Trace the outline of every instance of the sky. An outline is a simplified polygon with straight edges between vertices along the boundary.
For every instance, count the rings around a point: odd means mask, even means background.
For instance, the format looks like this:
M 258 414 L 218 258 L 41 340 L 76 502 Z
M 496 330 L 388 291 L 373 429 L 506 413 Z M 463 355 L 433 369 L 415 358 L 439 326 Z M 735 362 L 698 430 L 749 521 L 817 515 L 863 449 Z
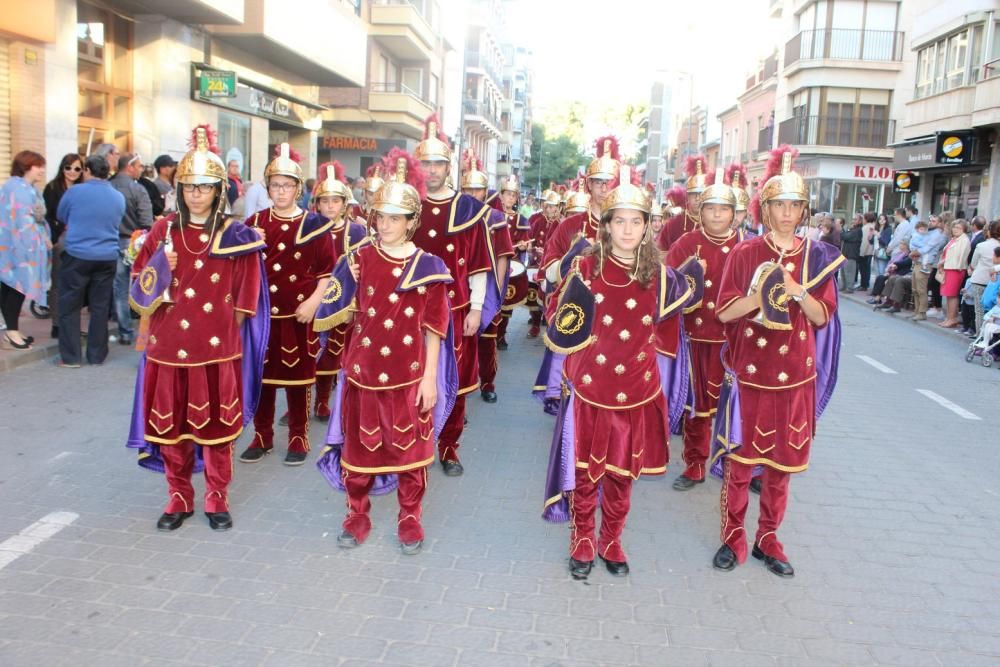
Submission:
M 534 55 L 533 102 L 536 120 L 544 120 L 546 110 L 576 99 L 592 106 L 606 106 L 610 101 L 637 102 L 648 101 L 653 80 L 676 81 L 678 96 L 687 108 L 688 82 L 685 72 L 690 72 L 694 81 L 694 105 L 708 105 L 711 121 L 709 139 L 718 133 L 716 115 L 736 102 L 736 96 L 744 90 L 746 77 L 774 47 L 774 40 L 768 38 L 768 0 L 582 0 L 507 0 L 507 28 L 517 42 L 530 48 Z

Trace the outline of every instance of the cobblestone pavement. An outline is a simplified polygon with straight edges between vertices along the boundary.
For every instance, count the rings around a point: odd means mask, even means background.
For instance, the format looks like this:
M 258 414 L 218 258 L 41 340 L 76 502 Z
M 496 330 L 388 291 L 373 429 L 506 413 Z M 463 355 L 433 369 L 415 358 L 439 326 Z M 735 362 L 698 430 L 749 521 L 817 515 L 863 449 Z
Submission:
M 539 520 L 551 422 L 527 393 L 541 354 L 541 343 L 526 340 L 523 313 L 511 327 L 511 349 L 503 353 L 498 405 L 470 399 L 470 424 L 462 451 L 467 474 L 452 480 L 433 467 L 425 509 L 427 545 L 416 558 L 400 555 L 394 533 L 395 498 L 375 498 L 371 542 L 349 553 L 335 547 L 344 503 L 311 465 L 287 469 L 275 455 L 256 465 L 238 464 L 231 494 L 236 529 L 213 534 L 200 512 L 175 534 L 158 534 L 153 525 L 166 499 L 163 479 L 139 468 L 124 447 L 136 355 L 116 347 L 105 367 L 67 371 L 42 362 L 0 374 L 0 657 L 2 665 L 121 664 L 357 665 L 372 664 L 469 665 L 995 665 L 1000 661 L 1000 545 L 995 508 L 1000 494 L 995 412 L 998 371 L 962 362 L 964 346 L 921 328 L 844 303 L 845 341 L 839 390 L 820 427 L 809 472 L 795 477 L 782 539 L 798 573 L 793 580 L 778 580 L 753 559 L 730 574 L 716 573 L 709 564 L 718 543 L 718 483 L 713 480 L 684 495 L 668 484 L 679 471 L 680 442 L 675 441 L 669 476 L 638 482 L 625 539 L 634 573 L 623 582 L 596 568 L 588 583 L 571 582 L 566 571 L 568 528 Z M 981 418 L 966 419 L 917 392 L 927 388 Z M 896 373 L 881 372 L 855 355 L 870 356 Z M 322 427 L 316 424 L 312 442 L 321 442 Z

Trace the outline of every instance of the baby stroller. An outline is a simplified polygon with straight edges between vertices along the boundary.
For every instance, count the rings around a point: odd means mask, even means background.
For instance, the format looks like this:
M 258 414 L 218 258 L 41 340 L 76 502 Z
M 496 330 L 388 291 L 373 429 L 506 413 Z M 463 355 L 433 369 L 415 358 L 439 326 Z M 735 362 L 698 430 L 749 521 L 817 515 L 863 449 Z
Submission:
M 1000 324 L 991 318 L 984 321 L 977 336 L 969 345 L 965 358 L 966 361 L 971 363 L 976 356 L 980 356 L 982 365 L 987 368 L 992 366 L 997 357 L 997 353 L 993 351 L 1000 345 Z

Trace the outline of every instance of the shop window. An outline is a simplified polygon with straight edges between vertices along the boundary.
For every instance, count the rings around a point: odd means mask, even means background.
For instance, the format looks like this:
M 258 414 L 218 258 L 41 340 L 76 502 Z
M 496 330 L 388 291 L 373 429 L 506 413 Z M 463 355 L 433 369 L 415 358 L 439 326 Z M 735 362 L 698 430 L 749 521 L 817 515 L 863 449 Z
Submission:
M 121 16 L 80 1 L 77 10 L 78 101 L 78 149 L 82 154 L 103 143 L 114 143 L 122 153 L 131 149 L 132 95 L 131 84 L 132 73 L 131 52 L 131 24 Z
M 218 132 L 217 143 L 221 152 L 221 156 L 226 163 L 228 169 L 229 162 L 235 160 L 240 166 L 241 177 L 244 181 L 251 180 L 250 176 L 252 172 L 249 159 L 251 144 L 250 128 L 251 126 L 249 117 L 219 111 L 218 117 Z
M 917 77 L 914 94 L 917 99 L 974 83 L 979 80 L 984 61 L 988 61 L 987 50 L 983 44 L 985 28 L 983 23 L 965 27 L 959 31 L 919 49 L 917 55 Z M 1000 50 L 1000 46 L 994 45 L 995 49 Z

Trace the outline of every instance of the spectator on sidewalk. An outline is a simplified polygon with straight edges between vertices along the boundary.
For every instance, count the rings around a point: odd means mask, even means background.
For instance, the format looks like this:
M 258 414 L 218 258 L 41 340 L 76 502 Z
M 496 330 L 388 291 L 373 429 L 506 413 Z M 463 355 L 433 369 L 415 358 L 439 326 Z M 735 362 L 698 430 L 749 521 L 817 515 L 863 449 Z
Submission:
M 244 195 L 244 185 L 242 180 L 241 165 L 240 160 L 232 159 L 227 163 L 227 176 L 228 186 L 226 194 L 231 215 L 238 219 L 243 219 L 245 210 L 245 199 L 241 199 Z
M 121 155 L 117 146 L 112 143 L 102 143 L 93 151 L 92 155 L 97 155 L 105 158 L 109 166 L 111 177 L 116 173 Z
M 261 182 L 257 181 L 251 184 L 246 188 L 244 198 L 244 219 L 248 219 L 255 213 L 269 208 L 273 205 L 266 188 Z
M 0 188 L 0 308 L 6 329 L 0 342 L 4 347 L 19 350 L 31 349 L 32 337 L 22 335 L 19 329 L 19 317 L 25 300 L 29 299 L 46 307 L 50 276 L 48 259 L 51 243 L 45 219 L 44 201 L 36 188 L 45 178 L 45 158 L 37 152 L 24 150 L 16 154 L 12 164 L 9 180 Z
M 870 286 L 871 272 L 875 247 L 875 223 L 876 217 L 874 213 L 868 212 L 863 215 L 862 233 L 862 237 L 860 249 L 860 257 L 858 266 L 859 274 L 859 279 L 854 288 L 867 292 Z
M 876 234 L 873 242 L 874 244 L 873 272 L 875 276 L 880 276 L 884 275 L 889 264 L 891 256 L 888 250 L 889 245 L 892 237 L 893 229 L 888 217 L 886 214 L 880 214 L 876 223 Z
M 993 222 L 988 226 L 985 239 L 977 245 L 972 257 L 968 270 L 971 280 L 971 292 L 974 300 L 976 333 L 980 330 L 984 312 L 982 298 L 986 285 L 994 279 L 993 264 L 994 249 L 1000 247 L 1000 220 Z
M 910 318 L 914 321 L 922 321 L 927 319 L 928 311 L 928 298 L 929 282 L 939 260 L 941 250 L 947 240 L 941 228 L 941 217 L 932 215 L 929 223 L 918 222 L 911 243 L 911 257 L 914 261 L 912 276 L 912 289 L 914 297 L 914 313 Z
M 155 188 L 155 192 L 149 191 L 152 205 L 154 218 L 159 217 L 171 210 L 166 207 L 169 200 L 175 201 L 174 184 L 173 184 L 177 163 L 170 155 L 164 154 L 157 157 L 153 165 L 156 172 L 156 177 L 152 182 Z
M 901 312 L 901 306 L 909 302 L 912 286 L 910 276 L 913 264 L 908 243 L 904 241 L 900 244 L 898 252 L 894 255 L 888 267 L 885 275 L 878 278 L 873 289 L 874 297 L 867 302 L 876 305 L 876 310 L 888 310 L 894 313 Z
M 837 218 L 843 229 L 841 236 L 841 251 L 847 261 L 841 265 L 840 274 L 840 292 L 845 293 L 852 293 L 857 272 L 863 233 L 860 222 L 861 216 L 855 215 L 850 226 L 847 226 L 843 218 Z
M 962 324 L 959 333 L 969 336 L 976 336 L 975 321 L 975 308 L 971 288 L 971 278 L 965 276 L 964 285 L 960 295 L 961 299 L 960 309 Z
M 66 192 L 59 204 L 57 216 L 67 224 L 59 280 L 59 332 L 60 366 L 77 369 L 81 362 L 81 339 L 80 328 L 81 310 L 86 297 L 90 313 L 86 357 L 90 364 L 102 364 L 108 353 L 108 318 L 119 254 L 119 228 L 126 211 L 125 197 L 108 183 L 109 166 L 104 157 L 92 156 L 85 160 L 84 182 Z
M 944 272 L 944 280 L 941 285 L 941 296 L 947 298 L 947 317 L 938 325 L 945 328 L 955 328 L 959 326 L 959 293 L 967 274 L 970 241 L 967 235 L 966 221 L 959 219 L 952 223 L 951 236 L 944 248 L 938 266 L 939 270 Z
M 955 215 L 950 212 L 945 212 L 938 216 L 931 215 L 930 232 L 934 243 L 939 246 L 937 254 L 933 261 L 935 267 L 940 260 L 940 252 L 951 236 L 951 226 L 955 219 Z M 936 276 L 936 270 L 932 270 L 929 275 L 928 283 L 929 297 L 929 309 L 927 313 L 928 317 L 943 317 L 941 290 L 941 285 Z M 934 235 L 935 219 L 939 233 Z
M 45 216 L 49 226 L 50 236 L 53 249 L 51 253 L 51 279 L 48 300 L 49 311 L 52 323 L 51 338 L 58 339 L 58 278 L 60 257 L 62 248 L 61 238 L 65 230 L 65 222 L 58 219 L 57 212 L 59 203 L 68 188 L 83 181 L 83 159 L 78 153 L 68 153 L 62 158 L 57 174 L 44 188 L 43 195 L 46 211 Z
M 915 227 L 916 223 L 920 220 L 917 207 L 911 204 L 905 208 L 905 215 L 912 227 Z
M 115 313 L 118 324 L 118 342 L 122 345 L 132 345 L 134 341 L 134 328 L 132 324 L 132 311 L 129 303 L 130 267 L 124 263 L 124 250 L 128 245 L 134 231 L 150 229 L 153 223 L 153 213 L 150 198 L 144 187 L 137 182 L 143 168 L 141 158 L 138 153 L 126 153 L 119 158 L 118 172 L 110 181 L 112 187 L 122 194 L 126 203 L 126 210 L 120 221 L 119 232 L 119 259 L 114 284 L 114 303 Z
M 971 265 L 972 255 L 979 244 L 987 238 L 986 231 L 987 222 L 985 217 L 981 216 L 975 216 L 971 222 L 970 248 L 968 260 Z
M 905 208 L 896 208 L 894 214 L 894 220 L 895 224 L 891 238 L 887 247 L 887 250 L 890 255 L 894 255 L 902 241 L 906 241 L 912 246 L 909 242 L 915 228 L 915 224 L 907 219 Z

